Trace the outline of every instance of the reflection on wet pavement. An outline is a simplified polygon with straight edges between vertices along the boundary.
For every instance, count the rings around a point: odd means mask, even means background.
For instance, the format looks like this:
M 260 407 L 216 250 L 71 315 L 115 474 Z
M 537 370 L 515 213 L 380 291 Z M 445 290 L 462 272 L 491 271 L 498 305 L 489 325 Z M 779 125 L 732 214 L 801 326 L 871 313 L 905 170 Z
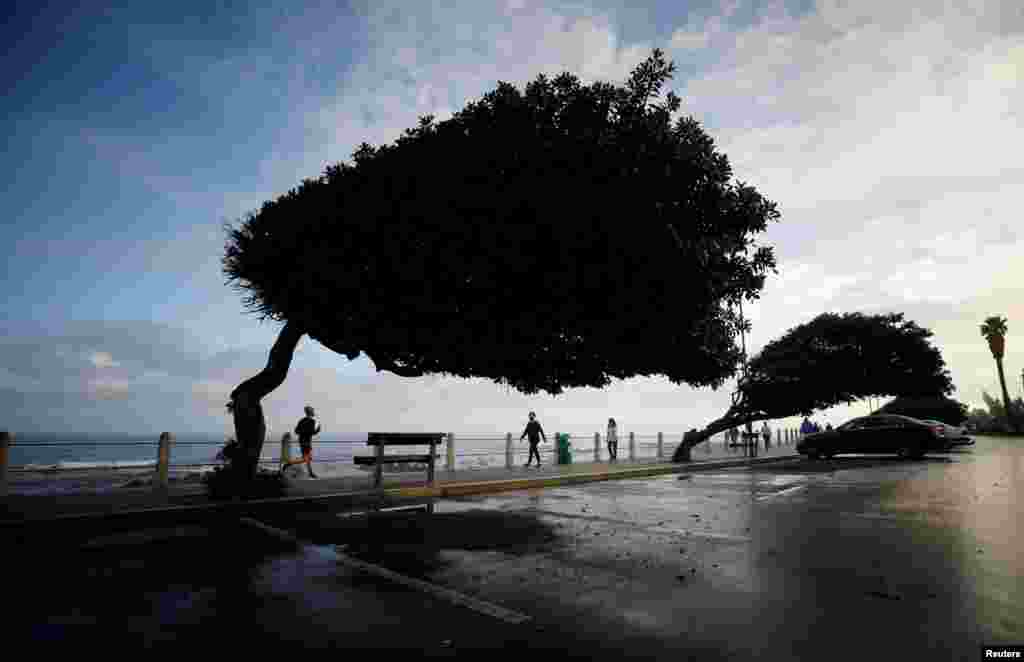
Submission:
M 779 465 L 467 498 L 441 503 L 438 512 L 467 519 L 459 543 L 438 550 L 443 562 L 426 575 L 433 581 L 546 618 L 640 630 L 663 640 L 686 636 L 690 643 L 749 653 L 765 649 L 821 653 L 852 625 L 880 633 L 848 644 L 848 653 L 878 652 L 887 632 L 909 651 L 941 650 L 973 655 L 981 641 L 1017 642 L 1024 632 L 1022 546 L 1021 449 L 981 443 L 974 454 L 906 461 L 883 457 L 841 457 L 819 462 L 800 460 Z M 533 518 L 552 532 L 508 547 L 497 543 L 477 552 L 466 541 L 494 534 L 472 525 L 473 518 L 489 512 Z M 794 648 L 783 647 L 783 641 L 802 642 Z

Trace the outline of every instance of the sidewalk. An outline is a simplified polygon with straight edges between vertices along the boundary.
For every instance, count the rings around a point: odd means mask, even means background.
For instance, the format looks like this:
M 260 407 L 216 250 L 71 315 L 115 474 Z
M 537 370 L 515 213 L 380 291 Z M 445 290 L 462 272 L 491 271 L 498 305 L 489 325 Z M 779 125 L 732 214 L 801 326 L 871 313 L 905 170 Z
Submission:
M 274 504 L 295 507 L 308 506 L 341 510 L 361 507 L 380 500 L 398 501 L 414 499 L 457 497 L 511 490 L 532 489 L 607 480 L 637 478 L 719 468 L 777 460 L 796 456 L 792 444 L 758 450 L 758 458 L 747 458 L 737 453 L 735 457 L 702 459 L 701 453 L 694 451 L 692 462 L 678 464 L 654 459 L 562 465 L 545 464 L 540 468 L 530 467 L 449 470 L 437 468 L 433 487 L 426 483 L 426 472 L 384 473 L 383 492 L 373 489 L 373 473 L 330 478 L 290 480 L 283 499 L 226 502 L 209 500 L 201 483 L 172 483 L 163 495 L 150 488 L 125 488 L 119 492 L 69 494 L 40 496 L 10 495 L 0 500 L 0 527 L 16 527 L 20 524 L 106 518 L 116 516 L 175 511 L 182 517 L 189 514 L 248 512 L 260 507 Z

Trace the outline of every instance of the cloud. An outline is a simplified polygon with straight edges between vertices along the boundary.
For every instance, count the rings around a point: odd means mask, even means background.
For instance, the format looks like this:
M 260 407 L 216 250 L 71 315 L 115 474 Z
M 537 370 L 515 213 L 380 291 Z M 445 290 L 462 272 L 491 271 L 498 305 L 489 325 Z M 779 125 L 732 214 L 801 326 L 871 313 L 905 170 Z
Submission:
M 681 29 L 673 33 L 669 43 L 669 47 L 674 49 L 693 50 L 703 48 L 708 45 L 711 36 L 704 32 L 698 32 Z
M 96 368 L 107 368 L 120 366 L 120 363 L 115 362 L 111 354 L 107 352 L 94 352 L 89 356 L 89 360 Z
M 132 398 L 132 385 L 129 381 L 111 380 L 89 380 L 87 383 L 87 392 L 91 398 L 103 400 L 126 400 Z

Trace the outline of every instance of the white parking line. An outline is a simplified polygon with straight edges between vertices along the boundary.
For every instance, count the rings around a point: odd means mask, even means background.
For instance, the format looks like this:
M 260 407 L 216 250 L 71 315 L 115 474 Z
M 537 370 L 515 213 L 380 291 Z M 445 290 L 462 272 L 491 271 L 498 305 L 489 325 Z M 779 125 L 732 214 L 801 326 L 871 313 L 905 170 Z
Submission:
M 734 542 L 748 543 L 752 540 L 750 537 L 726 534 L 703 531 L 704 532 L 677 528 L 663 527 L 652 527 L 652 529 L 662 532 L 682 535 L 691 538 L 704 538 Z
M 807 485 L 800 485 L 793 487 L 770 494 L 762 496 L 756 498 L 756 500 L 761 501 L 777 497 L 784 495 L 793 493 L 800 490 L 806 489 Z
M 246 517 L 239 520 L 243 523 L 253 527 L 279 540 L 294 544 L 300 548 L 311 548 L 319 551 L 321 556 L 335 561 L 350 568 L 380 577 L 404 586 L 425 592 L 433 596 L 468 608 L 479 613 L 491 616 L 508 623 L 517 624 L 532 621 L 531 617 L 467 595 L 423 581 L 402 575 L 380 566 L 361 561 L 345 555 L 339 547 L 334 547 L 333 551 L 298 538 L 290 532 L 251 518 Z
M 401 585 L 425 592 L 434 596 L 512 624 L 519 624 L 531 621 L 531 617 L 467 595 L 420 580 L 399 574 L 380 566 L 364 562 L 350 557 L 344 554 L 338 550 L 338 563 L 363 572 L 381 577 Z

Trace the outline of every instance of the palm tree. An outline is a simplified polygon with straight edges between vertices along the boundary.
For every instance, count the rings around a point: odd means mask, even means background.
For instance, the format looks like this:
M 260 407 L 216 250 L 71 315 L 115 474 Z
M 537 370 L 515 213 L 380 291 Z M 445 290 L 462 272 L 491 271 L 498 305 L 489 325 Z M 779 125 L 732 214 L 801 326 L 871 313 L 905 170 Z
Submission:
M 1005 335 L 1007 331 L 1007 319 L 996 316 L 987 318 L 980 328 L 982 336 L 986 338 L 993 356 L 996 361 L 1004 405 L 1008 421 L 1013 429 L 1018 430 L 1010 406 L 1010 400 L 1006 386 L 1003 364 L 1003 359 L 1005 348 Z

